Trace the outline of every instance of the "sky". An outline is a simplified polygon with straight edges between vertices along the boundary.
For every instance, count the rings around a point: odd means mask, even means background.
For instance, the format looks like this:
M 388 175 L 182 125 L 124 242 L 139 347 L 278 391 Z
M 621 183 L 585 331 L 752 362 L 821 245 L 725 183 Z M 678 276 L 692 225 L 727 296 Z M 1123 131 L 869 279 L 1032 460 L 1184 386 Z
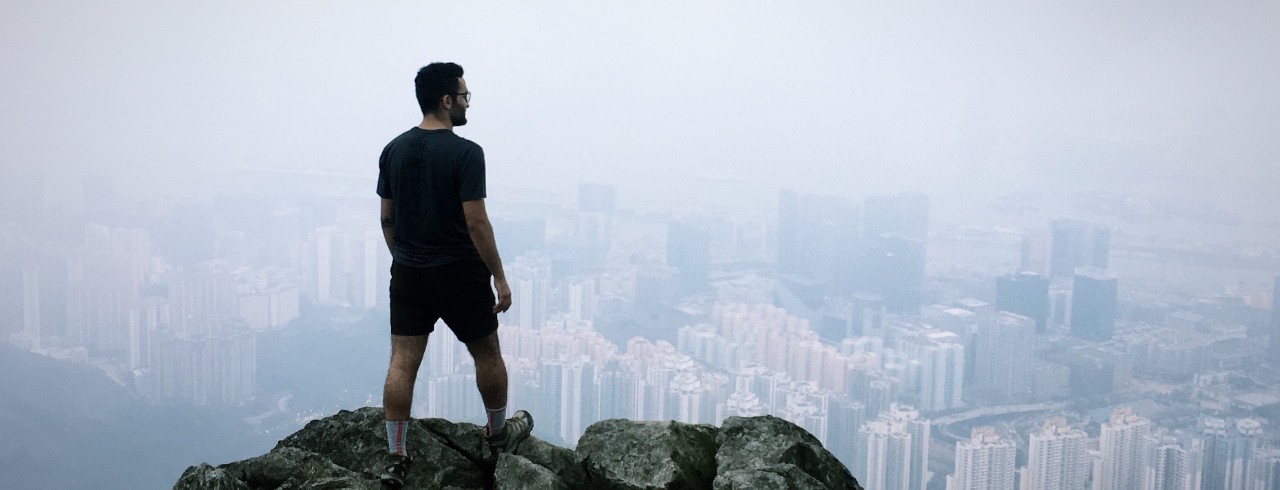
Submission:
M 60 175 L 113 175 L 142 191 L 182 193 L 181 177 L 246 166 L 376 175 L 376 158 L 386 141 L 420 121 L 411 81 L 420 65 L 446 59 L 463 64 L 474 98 L 463 134 L 486 149 L 490 189 L 530 187 L 568 191 L 584 180 L 618 183 L 622 198 L 676 203 L 728 196 L 773 207 L 778 187 L 854 196 L 918 190 L 939 196 L 1064 189 L 1092 189 L 1139 194 L 1204 193 L 1232 208 L 1265 208 L 1280 170 L 1280 2 L 808 2 L 714 1 L 595 2 L 243 1 L 198 2 L 49 0 L 0 4 L 0 161 L 5 173 L 45 170 Z

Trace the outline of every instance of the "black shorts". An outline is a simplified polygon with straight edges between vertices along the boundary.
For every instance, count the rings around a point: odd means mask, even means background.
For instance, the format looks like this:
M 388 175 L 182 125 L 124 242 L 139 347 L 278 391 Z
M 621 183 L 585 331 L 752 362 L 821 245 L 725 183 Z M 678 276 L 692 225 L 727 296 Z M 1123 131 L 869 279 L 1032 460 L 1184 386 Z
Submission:
M 493 310 L 496 300 L 490 285 L 491 275 L 486 266 L 479 258 L 469 258 L 430 268 L 416 268 L 392 262 L 390 287 L 390 321 L 392 335 L 418 336 L 431 334 L 438 319 L 443 320 L 461 342 L 468 343 L 485 338 L 498 328 L 498 319 Z

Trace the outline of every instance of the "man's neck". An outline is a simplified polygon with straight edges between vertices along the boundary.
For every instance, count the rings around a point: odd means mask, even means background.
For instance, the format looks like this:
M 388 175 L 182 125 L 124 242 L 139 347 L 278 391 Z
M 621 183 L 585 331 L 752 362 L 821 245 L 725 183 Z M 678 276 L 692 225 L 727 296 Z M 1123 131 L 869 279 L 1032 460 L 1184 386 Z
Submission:
M 441 118 L 434 114 L 432 114 L 424 117 L 418 127 L 425 130 L 438 130 L 442 129 L 449 130 L 453 130 L 453 125 L 451 121 L 448 117 Z

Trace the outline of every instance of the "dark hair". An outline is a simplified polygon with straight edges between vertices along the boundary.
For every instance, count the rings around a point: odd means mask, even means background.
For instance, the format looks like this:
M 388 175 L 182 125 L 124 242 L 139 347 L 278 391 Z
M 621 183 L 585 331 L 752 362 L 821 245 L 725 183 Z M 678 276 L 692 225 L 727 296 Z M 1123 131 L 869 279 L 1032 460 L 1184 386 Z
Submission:
M 416 94 L 419 105 L 424 116 L 439 110 L 441 97 L 456 95 L 459 88 L 459 83 L 458 79 L 462 77 L 464 72 L 462 67 L 456 63 L 446 62 L 436 62 L 423 67 L 419 70 L 415 79 Z

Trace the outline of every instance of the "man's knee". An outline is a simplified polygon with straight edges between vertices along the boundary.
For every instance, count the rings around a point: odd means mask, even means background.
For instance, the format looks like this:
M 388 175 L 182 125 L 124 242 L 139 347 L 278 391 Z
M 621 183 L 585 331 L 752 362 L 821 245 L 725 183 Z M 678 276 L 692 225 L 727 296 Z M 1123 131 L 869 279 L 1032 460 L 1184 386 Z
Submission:
M 390 369 L 397 372 L 414 375 L 421 363 L 425 351 L 427 336 L 393 336 L 391 354 Z
M 466 344 L 468 350 L 474 359 L 478 361 L 485 360 L 490 360 L 494 358 L 501 359 L 500 344 L 497 332 L 496 331 L 481 339 Z

